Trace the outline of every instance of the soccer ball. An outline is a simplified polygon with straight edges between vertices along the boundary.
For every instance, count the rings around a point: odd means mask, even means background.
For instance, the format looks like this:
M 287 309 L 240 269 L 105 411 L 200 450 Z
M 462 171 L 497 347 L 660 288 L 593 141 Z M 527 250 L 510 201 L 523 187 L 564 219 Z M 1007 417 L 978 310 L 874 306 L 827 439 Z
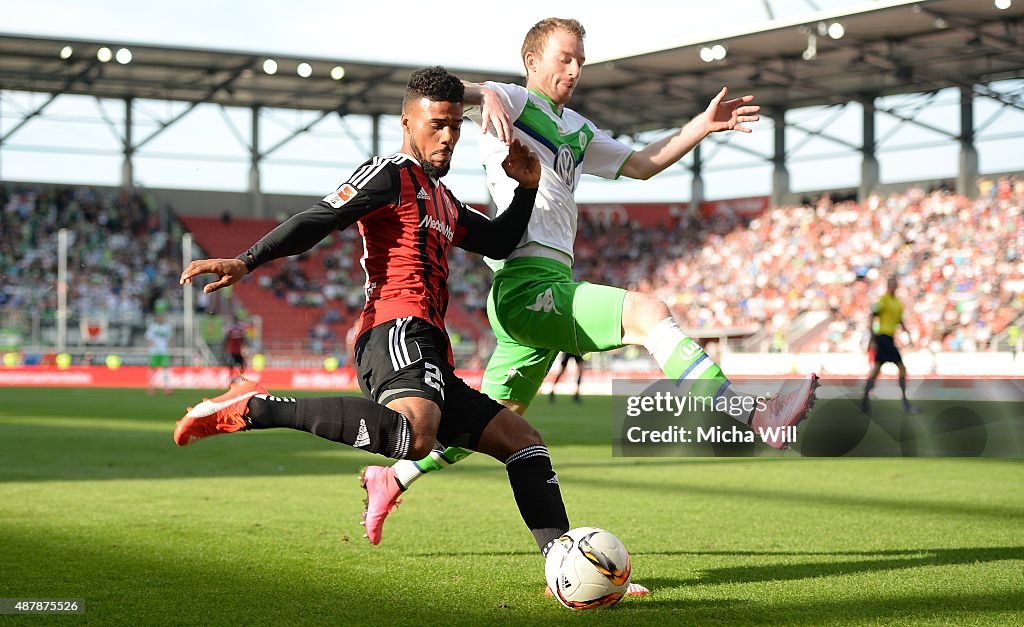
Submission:
M 619 601 L 628 589 L 631 573 L 631 563 L 628 551 L 619 539 L 607 530 L 591 527 L 580 527 L 569 531 L 555 541 L 546 556 L 545 575 L 548 586 L 561 604 L 571 609 L 589 609 L 612 606 Z

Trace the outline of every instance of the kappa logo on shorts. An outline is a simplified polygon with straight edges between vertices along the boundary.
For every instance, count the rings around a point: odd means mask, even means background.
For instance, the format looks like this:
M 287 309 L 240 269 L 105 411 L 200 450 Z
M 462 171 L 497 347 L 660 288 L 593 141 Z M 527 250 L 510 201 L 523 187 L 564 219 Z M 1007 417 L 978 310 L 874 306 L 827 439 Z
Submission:
M 527 306 L 526 309 L 537 312 L 542 311 L 546 313 L 554 312 L 557 315 L 562 315 L 555 306 L 552 290 L 553 289 L 549 288 L 538 295 L 536 301 L 533 305 Z

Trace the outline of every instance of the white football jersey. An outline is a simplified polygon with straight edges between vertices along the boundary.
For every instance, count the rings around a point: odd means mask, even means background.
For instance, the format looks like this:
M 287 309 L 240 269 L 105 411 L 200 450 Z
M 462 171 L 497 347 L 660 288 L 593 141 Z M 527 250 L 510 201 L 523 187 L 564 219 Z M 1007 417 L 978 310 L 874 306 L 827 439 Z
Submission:
M 563 108 L 560 116 L 555 105 L 543 95 L 519 85 L 487 82 L 485 86 L 502 97 L 514 123 L 514 137 L 531 149 L 539 158 L 542 171 L 536 203 L 530 222 L 518 248 L 534 243 L 562 252 L 572 258 L 577 224 L 577 210 L 574 193 L 583 172 L 610 179 L 617 178 L 632 149 L 601 130 L 592 122 L 569 108 Z M 493 135 L 485 133 L 480 141 L 482 159 L 490 192 L 500 214 L 511 202 L 517 183 L 505 175 L 501 165 L 508 153 L 508 147 Z M 480 108 L 475 107 L 467 111 L 467 116 L 479 126 L 481 122 Z M 488 260 L 495 270 L 501 263 Z

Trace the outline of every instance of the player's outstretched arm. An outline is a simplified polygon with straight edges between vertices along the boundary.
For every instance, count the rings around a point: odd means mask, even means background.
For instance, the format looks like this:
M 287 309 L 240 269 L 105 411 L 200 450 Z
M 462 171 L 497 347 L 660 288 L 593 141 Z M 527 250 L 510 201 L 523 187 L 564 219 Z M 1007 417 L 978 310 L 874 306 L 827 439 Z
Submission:
M 677 162 L 711 133 L 732 130 L 749 133 L 751 129 L 742 124 L 759 121 L 760 106 L 750 104 L 754 98 L 751 94 L 729 100 L 725 99 L 728 94 L 728 88 L 724 87 L 712 100 L 705 111 L 695 117 L 674 134 L 657 141 L 633 153 L 624 164 L 621 174 L 631 178 L 646 180 Z
M 481 106 L 481 125 L 485 132 L 491 132 L 505 144 L 509 144 L 512 139 L 512 122 L 510 113 L 504 102 L 495 91 L 480 84 L 470 82 L 463 80 L 462 82 L 465 88 L 464 100 L 465 104 Z

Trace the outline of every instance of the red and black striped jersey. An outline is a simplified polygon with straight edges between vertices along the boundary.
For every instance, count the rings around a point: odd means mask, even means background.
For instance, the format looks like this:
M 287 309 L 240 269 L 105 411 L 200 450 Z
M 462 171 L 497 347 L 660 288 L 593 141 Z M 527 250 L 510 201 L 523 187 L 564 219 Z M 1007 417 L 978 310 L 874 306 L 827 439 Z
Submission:
M 366 276 L 366 302 L 360 318 L 359 334 L 384 322 L 408 316 L 423 318 L 442 330 L 449 299 L 447 251 L 465 236 L 465 214 L 472 210 L 456 199 L 442 183 L 427 176 L 414 159 L 400 153 L 388 158 L 376 157 L 365 163 L 334 193 L 322 201 L 343 216 L 356 219 L 365 250 L 361 259 Z
M 388 157 L 374 157 L 364 163 L 334 192 L 309 209 L 294 216 L 265 236 L 240 257 L 250 270 L 271 259 L 304 252 L 332 232 L 357 224 L 363 241 L 364 253 L 361 260 L 366 276 L 365 288 L 367 300 L 360 318 L 358 335 L 387 321 L 408 316 L 420 317 L 444 331 L 444 316 L 449 302 L 447 252 L 453 245 L 494 258 L 505 258 L 519 242 L 532 211 L 536 190 L 519 190 L 513 202 L 516 209 L 493 221 L 462 203 L 439 181 L 428 177 L 414 158 L 400 152 Z

